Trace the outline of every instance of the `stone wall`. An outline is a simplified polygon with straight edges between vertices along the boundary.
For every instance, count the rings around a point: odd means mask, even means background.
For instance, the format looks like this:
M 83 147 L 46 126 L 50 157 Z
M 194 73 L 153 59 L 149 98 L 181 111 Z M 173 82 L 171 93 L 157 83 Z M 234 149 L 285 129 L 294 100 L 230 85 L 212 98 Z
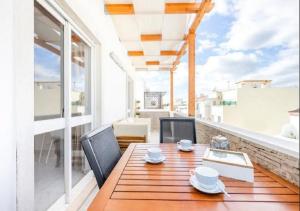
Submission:
M 299 159 L 277 151 L 255 143 L 251 141 L 241 138 L 228 132 L 224 132 L 223 130 L 212 127 L 203 123 L 199 121 L 196 121 L 197 138 L 197 142 L 203 144 L 209 144 L 212 137 L 220 134 L 221 135 L 226 136 L 230 143 L 230 150 L 237 151 L 241 151 L 247 153 L 250 158 L 253 162 L 258 164 L 287 180 L 296 185 L 299 186 Z

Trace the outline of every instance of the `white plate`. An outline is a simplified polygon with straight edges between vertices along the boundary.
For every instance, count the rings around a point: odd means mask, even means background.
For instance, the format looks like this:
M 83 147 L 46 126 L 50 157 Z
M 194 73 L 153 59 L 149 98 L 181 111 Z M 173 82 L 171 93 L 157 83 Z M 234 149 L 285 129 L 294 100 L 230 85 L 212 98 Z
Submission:
M 190 146 L 189 148 L 184 148 L 180 145 L 178 143 L 177 148 L 182 151 L 189 152 L 194 150 L 194 146 Z
M 156 159 L 153 159 L 151 158 L 147 155 L 145 155 L 144 160 L 147 162 L 155 164 L 163 162 L 166 158 L 164 155 L 161 155 L 160 158 Z
M 190 177 L 190 183 L 193 187 L 202 192 L 210 194 L 214 194 L 223 193 L 223 192 L 219 186 L 221 186 L 224 190 L 225 188 L 225 187 L 224 183 L 220 180 L 218 180 L 218 185 L 216 185 L 216 187 L 212 189 L 207 189 L 201 186 L 197 179 L 195 175 L 194 175 Z

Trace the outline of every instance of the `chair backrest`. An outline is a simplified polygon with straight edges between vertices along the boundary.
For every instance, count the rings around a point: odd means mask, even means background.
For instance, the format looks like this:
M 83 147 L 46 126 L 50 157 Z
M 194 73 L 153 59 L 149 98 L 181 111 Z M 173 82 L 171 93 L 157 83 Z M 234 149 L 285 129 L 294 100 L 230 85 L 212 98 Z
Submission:
M 196 141 L 196 137 L 195 120 L 194 118 L 190 118 L 172 117 L 168 117 L 164 118 L 160 118 L 160 143 L 175 143 L 183 139 L 185 139 L 192 140 L 195 145 Z
M 122 153 L 125 152 L 125 151 L 131 143 L 146 143 L 146 136 L 119 136 L 115 137 L 117 138 Z
M 81 143 L 89 163 L 93 171 L 97 181 L 99 189 L 101 187 L 121 157 L 121 153 L 120 148 L 116 139 L 114 135 L 113 130 L 111 126 L 108 127 L 100 128 L 90 132 L 81 137 Z

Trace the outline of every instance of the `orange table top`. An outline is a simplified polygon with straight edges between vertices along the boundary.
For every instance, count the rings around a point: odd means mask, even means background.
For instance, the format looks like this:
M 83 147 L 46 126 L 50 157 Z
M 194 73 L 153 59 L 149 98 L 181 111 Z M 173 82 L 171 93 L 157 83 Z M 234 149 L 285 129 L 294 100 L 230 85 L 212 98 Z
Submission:
M 254 183 L 250 183 L 223 177 L 220 178 L 224 182 L 227 191 L 232 197 L 228 197 L 223 194 L 212 195 L 201 193 L 190 185 L 189 180 L 189 170 L 197 166 L 201 165 L 204 152 L 208 146 L 197 144 L 193 152 L 184 152 L 178 151 L 175 144 L 131 144 L 126 151 L 103 186 L 99 191 L 88 210 L 91 211 L 101 210 L 110 211 L 130 211 L 165 210 L 172 211 L 187 210 L 191 211 L 196 210 L 256 210 L 273 210 L 299 210 L 299 188 L 291 184 L 270 172 L 257 165 L 254 165 L 255 175 L 255 179 Z M 166 157 L 165 162 L 160 164 L 147 164 L 143 159 L 148 147 L 159 146 Z

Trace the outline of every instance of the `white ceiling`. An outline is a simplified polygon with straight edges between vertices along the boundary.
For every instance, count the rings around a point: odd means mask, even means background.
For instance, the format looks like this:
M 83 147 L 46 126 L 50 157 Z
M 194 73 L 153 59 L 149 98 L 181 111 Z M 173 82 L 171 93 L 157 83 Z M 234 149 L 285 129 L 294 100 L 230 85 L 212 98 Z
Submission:
M 195 0 L 105 0 L 105 4 L 133 4 L 134 8 L 135 14 L 123 15 L 112 15 L 112 19 L 115 25 L 120 40 L 128 51 L 143 51 L 145 56 L 131 56 L 132 63 L 137 69 L 141 68 L 145 68 L 149 70 L 158 70 L 161 68 L 169 68 L 176 59 L 176 56 L 160 56 L 160 51 L 164 50 L 167 51 L 179 51 L 184 37 L 187 32 L 188 26 L 191 16 L 190 14 L 164 14 L 165 7 L 165 3 L 173 3 L 196 2 Z M 141 41 L 140 34 L 162 34 L 162 41 Z M 146 61 L 159 61 L 161 65 L 146 65 Z

